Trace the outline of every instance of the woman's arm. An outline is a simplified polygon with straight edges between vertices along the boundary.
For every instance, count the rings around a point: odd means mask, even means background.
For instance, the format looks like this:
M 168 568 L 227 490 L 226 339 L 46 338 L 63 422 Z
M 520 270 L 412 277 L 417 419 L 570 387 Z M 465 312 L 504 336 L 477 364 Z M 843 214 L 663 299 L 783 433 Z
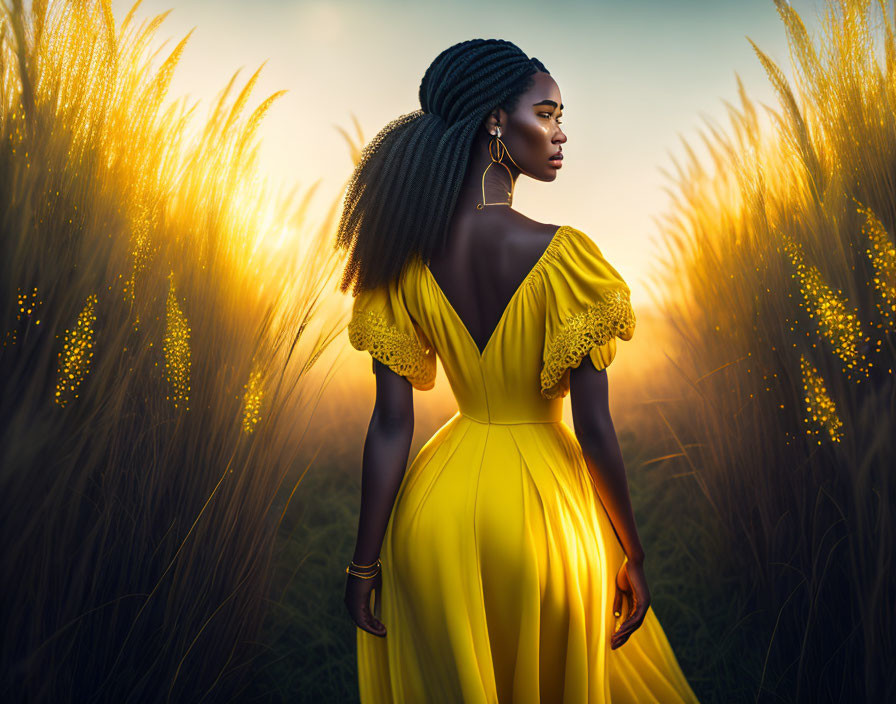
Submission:
M 361 505 L 355 551 L 352 559 L 356 564 L 369 565 L 379 558 L 383 539 L 397 493 L 405 472 L 414 429 L 413 388 L 408 380 L 375 359 L 376 399 L 363 448 Z
M 606 370 L 597 370 L 587 354 L 578 367 L 570 370 L 570 393 L 574 430 L 581 446 L 588 469 L 594 480 L 600 498 L 608 513 L 617 536 L 629 561 L 643 563 L 644 551 L 637 531 L 622 454 L 610 415 L 608 403 L 608 380 Z
M 611 649 L 618 649 L 642 624 L 652 600 L 643 569 L 644 553 L 636 527 L 623 460 L 608 406 L 608 381 L 605 369 L 598 371 L 587 354 L 578 368 L 570 370 L 570 392 L 574 426 L 588 469 L 594 480 L 600 500 L 606 509 L 627 558 L 618 570 L 615 581 L 616 588 L 613 603 L 614 616 L 624 619 L 611 637 Z M 627 614 L 623 615 L 623 604 L 628 600 Z

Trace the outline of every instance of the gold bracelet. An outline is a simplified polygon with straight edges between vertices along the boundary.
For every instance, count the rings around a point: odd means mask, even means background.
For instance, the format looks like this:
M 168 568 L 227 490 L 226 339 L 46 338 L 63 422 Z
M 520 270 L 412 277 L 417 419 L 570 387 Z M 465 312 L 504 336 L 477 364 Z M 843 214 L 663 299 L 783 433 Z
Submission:
M 381 564 L 379 557 L 375 562 L 368 565 L 359 565 L 352 560 L 350 562 L 349 566 L 346 567 L 346 573 L 366 579 L 374 578 L 379 573 L 381 566 Z

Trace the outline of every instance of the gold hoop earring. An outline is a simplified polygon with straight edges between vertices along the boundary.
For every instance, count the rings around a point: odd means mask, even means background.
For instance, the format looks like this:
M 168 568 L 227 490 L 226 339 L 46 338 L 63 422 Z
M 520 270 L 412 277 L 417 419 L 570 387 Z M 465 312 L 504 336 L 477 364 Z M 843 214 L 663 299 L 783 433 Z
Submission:
M 512 205 L 511 200 L 504 202 L 485 203 L 485 198 L 484 183 L 485 175 L 489 168 L 495 163 L 499 164 L 505 168 L 510 176 L 511 184 L 513 184 L 513 176 L 508 166 L 503 163 L 505 153 L 513 164 L 517 166 L 502 140 L 500 139 L 501 133 L 501 129 L 498 125 L 495 136 L 493 134 L 494 139 L 490 140 L 488 147 L 492 162 L 488 164 L 482 175 L 482 202 L 476 205 L 477 209 L 482 210 L 484 206 L 497 205 Z M 512 192 L 508 191 L 507 195 L 509 199 L 512 199 Z M 497 151 L 498 157 L 495 156 L 495 151 Z

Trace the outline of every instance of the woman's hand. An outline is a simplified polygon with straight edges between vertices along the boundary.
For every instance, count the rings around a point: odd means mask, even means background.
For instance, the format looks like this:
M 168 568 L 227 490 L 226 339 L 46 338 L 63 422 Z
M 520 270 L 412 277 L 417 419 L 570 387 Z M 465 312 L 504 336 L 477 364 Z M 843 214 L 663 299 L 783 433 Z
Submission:
M 616 649 L 625 643 L 634 631 L 640 627 L 646 615 L 647 610 L 650 604 L 650 594 L 643 569 L 643 564 L 638 562 L 633 563 L 626 560 L 618 571 L 616 578 L 616 588 L 613 607 L 614 615 L 618 614 L 622 615 L 623 596 L 628 597 L 629 607 L 629 613 L 621 625 L 611 638 L 611 648 Z
M 382 572 L 381 569 L 373 578 L 363 578 L 351 574 L 347 574 L 344 602 L 353 620 L 358 627 L 376 636 L 385 637 L 386 633 L 385 627 L 371 612 L 369 602 L 372 592 L 376 590 L 375 605 L 377 618 L 380 615 L 381 605 L 381 594 Z

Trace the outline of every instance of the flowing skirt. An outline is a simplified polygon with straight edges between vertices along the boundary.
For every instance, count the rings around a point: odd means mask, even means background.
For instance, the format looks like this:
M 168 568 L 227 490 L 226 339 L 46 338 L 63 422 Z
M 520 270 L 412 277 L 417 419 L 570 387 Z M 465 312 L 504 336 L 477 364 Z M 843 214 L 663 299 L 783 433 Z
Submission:
M 610 637 L 618 625 L 612 611 L 616 574 L 625 556 L 590 477 L 576 436 L 564 422 L 487 424 L 458 413 L 436 432 L 416 456 L 402 481 L 381 549 L 382 593 L 374 596 L 372 609 L 388 630 L 384 639 L 357 628 L 358 673 L 361 704 L 534 704 L 547 702 L 567 704 L 673 704 L 698 702 L 651 607 L 639 629 L 617 650 L 610 649 Z

